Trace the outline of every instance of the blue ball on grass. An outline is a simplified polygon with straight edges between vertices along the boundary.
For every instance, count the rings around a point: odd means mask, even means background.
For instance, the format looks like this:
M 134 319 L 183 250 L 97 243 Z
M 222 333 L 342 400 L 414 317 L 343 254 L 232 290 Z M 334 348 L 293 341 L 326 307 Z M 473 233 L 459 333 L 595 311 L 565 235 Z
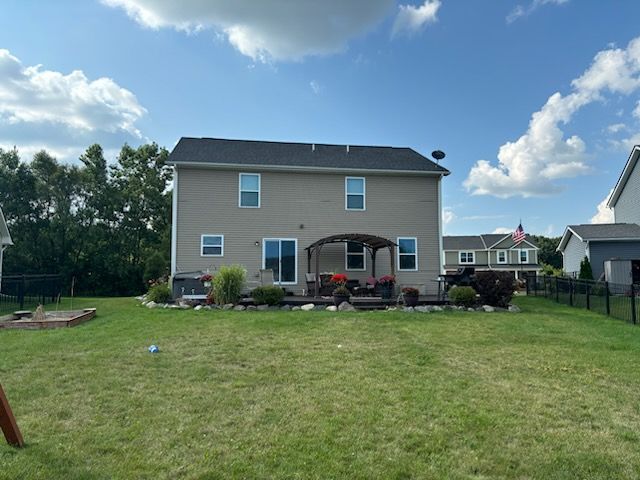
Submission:
M 159 353 L 159 347 L 155 345 L 151 345 L 148 349 L 149 352 L 152 353 Z

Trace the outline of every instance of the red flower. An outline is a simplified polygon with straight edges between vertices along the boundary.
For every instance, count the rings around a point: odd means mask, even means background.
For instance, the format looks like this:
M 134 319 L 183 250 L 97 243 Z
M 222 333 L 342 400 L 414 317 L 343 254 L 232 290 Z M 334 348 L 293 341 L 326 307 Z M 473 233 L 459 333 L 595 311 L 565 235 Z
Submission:
M 334 274 L 331 278 L 331 282 L 337 284 L 346 284 L 348 279 L 346 275 L 344 274 Z
M 204 274 L 200 277 L 200 281 L 203 282 L 211 282 L 213 278 L 211 274 Z
M 394 285 L 396 280 L 394 275 L 384 275 L 378 279 L 378 284 L 380 284 L 384 286 L 387 286 Z

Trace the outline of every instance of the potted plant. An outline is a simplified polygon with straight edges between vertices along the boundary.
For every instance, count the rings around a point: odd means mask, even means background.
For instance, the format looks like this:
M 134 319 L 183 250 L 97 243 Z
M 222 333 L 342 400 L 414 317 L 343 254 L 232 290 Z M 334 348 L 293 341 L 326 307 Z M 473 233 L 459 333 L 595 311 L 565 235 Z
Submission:
M 402 290 L 403 298 L 405 306 L 410 307 L 414 307 L 418 304 L 419 294 L 419 290 L 413 287 L 403 287 Z
M 333 291 L 333 295 L 334 305 L 337 306 L 344 302 L 349 302 L 351 294 L 346 285 L 348 279 L 345 274 L 336 274 L 331 277 L 331 281 L 336 287 Z
M 202 275 L 199 280 L 202 282 L 204 287 L 209 288 L 211 287 L 213 278 L 211 274 L 207 273 Z
M 392 298 L 396 279 L 394 275 L 384 275 L 378 279 L 377 285 L 379 289 L 380 294 L 383 299 L 388 299 Z

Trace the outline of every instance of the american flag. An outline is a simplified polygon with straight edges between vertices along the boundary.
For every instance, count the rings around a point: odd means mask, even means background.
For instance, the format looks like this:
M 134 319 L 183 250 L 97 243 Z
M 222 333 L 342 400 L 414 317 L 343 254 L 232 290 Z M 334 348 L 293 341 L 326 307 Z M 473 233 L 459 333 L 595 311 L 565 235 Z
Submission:
M 523 228 L 521 222 L 516 229 L 512 234 L 512 239 L 516 245 L 517 245 L 522 242 L 526 238 L 526 234 Z

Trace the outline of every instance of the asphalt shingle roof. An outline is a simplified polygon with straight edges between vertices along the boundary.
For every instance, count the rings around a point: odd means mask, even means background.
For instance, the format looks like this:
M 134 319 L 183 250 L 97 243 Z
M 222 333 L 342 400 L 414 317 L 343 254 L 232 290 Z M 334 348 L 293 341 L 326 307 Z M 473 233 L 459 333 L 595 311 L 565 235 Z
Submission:
M 347 145 L 336 145 L 223 139 L 182 137 L 169 156 L 168 163 L 178 165 L 185 162 L 208 164 L 232 164 L 236 165 L 281 166 L 352 169 L 365 169 L 399 171 L 434 172 L 449 175 L 449 171 L 410 148 L 370 146 L 350 146 L 347 153 Z
M 615 224 L 591 224 L 571 225 L 568 227 L 572 230 L 584 240 L 611 239 L 640 239 L 640 225 L 637 224 L 621 223 Z
M 494 245 L 506 237 L 510 237 L 510 235 L 504 234 L 481 234 L 483 235 L 467 236 L 443 236 L 443 250 L 484 250 Z M 538 247 L 529 235 L 527 235 L 526 240 L 533 245 Z

